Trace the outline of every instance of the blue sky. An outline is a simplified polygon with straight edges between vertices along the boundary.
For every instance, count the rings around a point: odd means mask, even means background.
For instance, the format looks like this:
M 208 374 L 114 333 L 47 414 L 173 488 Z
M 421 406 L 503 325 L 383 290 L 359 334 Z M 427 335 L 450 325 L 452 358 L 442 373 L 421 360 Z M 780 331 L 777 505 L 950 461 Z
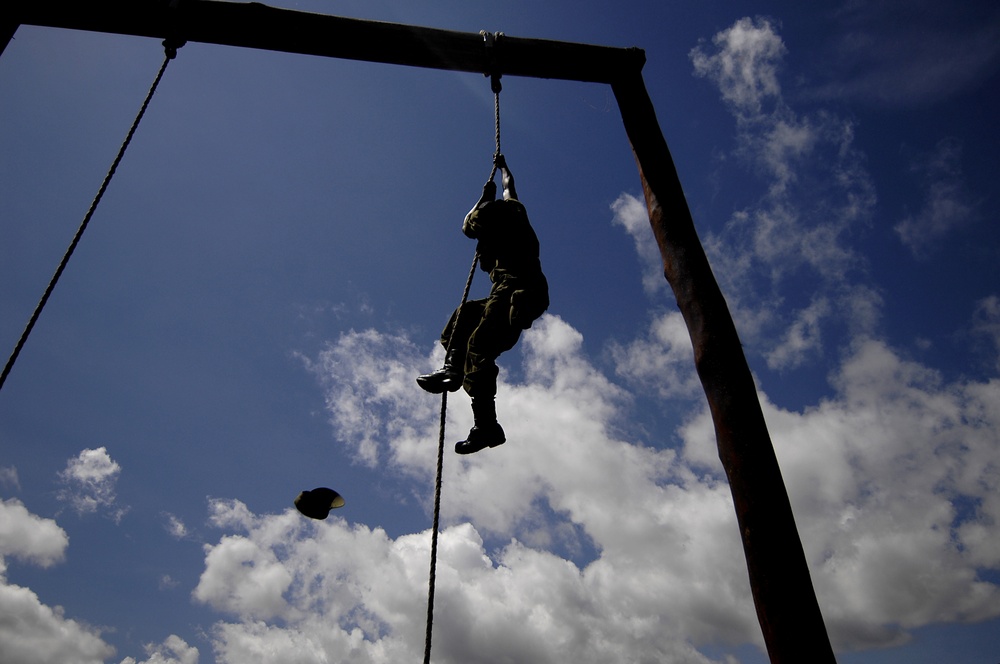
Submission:
M 494 137 L 490 82 L 482 76 L 191 44 L 171 63 L 122 166 L 0 395 L 0 657 L 12 663 L 396 662 L 421 657 L 439 402 L 412 380 L 442 361 L 435 339 L 461 292 L 474 249 L 459 227 L 489 173 Z M 699 231 L 745 345 L 837 659 L 846 664 L 1000 660 L 1000 243 L 995 230 L 1000 98 L 1000 12 L 988 2 L 825 2 L 414 3 L 287 1 L 288 8 L 411 24 L 645 49 L 644 76 Z M 540 241 L 553 306 L 503 359 L 498 413 L 509 443 L 467 458 L 446 456 L 434 643 L 434 662 L 765 662 L 729 492 L 683 325 L 657 264 L 634 161 L 608 86 L 506 77 L 502 100 L 502 144 Z M 13 346 L 103 178 L 164 55 L 156 40 L 22 26 L 0 60 L 0 343 Z M 291 507 L 296 493 L 317 486 L 335 487 L 348 503 L 324 522 L 307 521 Z M 449 400 L 448 442 L 462 438 L 472 422 L 467 397 Z M 489 288 L 481 273 L 472 296 Z

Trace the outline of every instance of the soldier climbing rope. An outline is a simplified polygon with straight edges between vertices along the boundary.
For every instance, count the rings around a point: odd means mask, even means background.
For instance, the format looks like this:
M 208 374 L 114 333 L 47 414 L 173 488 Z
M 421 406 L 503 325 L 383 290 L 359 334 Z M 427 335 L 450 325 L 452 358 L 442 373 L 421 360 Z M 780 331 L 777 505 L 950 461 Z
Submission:
M 441 342 L 446 350 L 444 366 L 440 370 L 417 377 L 417 382 L 424 391 L 442 395 L 432 540 L 425 654 L 425 664 L 429 663 L 432 626 L 447 397 L 448 393 L 464 388 L 471 398 L 474 424 L 466 439 L 455 444 L 455 451 L 460 454 L 471 454 L 506 443 L 505 432 L 497 421 L 495 399 L 499 369 L 495 361 L 504 352 L 514 347 L 521 335 L 548 307 L 548 286 L 539 261 L 539 244 L 524 207 L 517 197 L 513 176 L 500 148 L 500 76 L 496 67 L 496 34 L 490 46 L 490 36 L 483 33 L 488 43 L 491 83 L 494 94 L 496 150 L 493 157 L 493 167 L 479 200 L 466 216 L 462 228 L 463 234 L 477 241 L 477 249 L 460 305 L 451 316 L 441 335 Z M 489 296 L 480 300 L 467 301 L 477 263 L 489 274 L 492 285 Z M 494 178 L 498 170 L 502 171 L 503 199 L 495 200 L 497 189 Z
M 424 664 L 430 664 L 432 641 L 434 604 L 436 585 L 436 570 L 443 471 L 444 449 L 446 432 L 447 398 L 449 390 L 442 391 L 434 498 L 426 620 Z M 499 74 L 496 68 L 496 50 L 495 43 L 498 36 L 482 31 L 490 58 L 491 89 L 494 95 L 495 137 L 495 150 L 491 172 L 487 182 L 492 184 L 498 167 L 497 160 L 501 153 L 500 132 L 500 94 L 502 87 Z M 466 303 L 479 259 L 478 249 L 473 258 L 472 263 L 457 312 L 461 312 Z M 446 349 L 446 356 L 452 353 L 455 340 L 455 325 L 449 331 Z
M 466 371 L 447 364 L 445 369 L 418 378 L 418 382 L 426 391 L 442 394 L 436 469 L 425 638 L 424 664 L 429 664 L 432 645 L 433 619 L 436 584 L 436 570 L 439 530 L 448 394 L 462 386 Z M 513 180 L 501 151 L 500 134 L 500 109 L 499 96 L 502 88 L 496 68 L 495 45 L 501 33 L 493 35 L 483 31 L 483 35 L 491 54 L 490 65 L 491 88 L 494 94 L 495 142 L 492 169 L 480 200 L 466 218 L 466 226 L 470 225 L 470 218 L 493 203 L 508 202 L 523 210 L 516 198 Z M 469 293 L 480 258 L 480 246 L 477 247 L 459 305 L 442 336 L 447 358 L 453 358 L 458 354 L 465 356 L 470 342 L 468 328 L 479 326 L 484 317 L 482 311 L 465 312 Z M 314 519 L 326 519 L 331 509 L 344 505 L 344 499 L 335 491 L 322 487 L 311 491 L 303 491 L 295 500 L 296 507 L 304 515 Z M 504 279 L 513 280 L 515 275 L 508 277 L 503 270 L 511 266 L 500 265 L 508 256 L 498 256 L 487 240 L 489 267 L 492 279 L 496 280 L 492 271 L 500 269 Z M 493 201 L 496 191 L 494 180 L 497 170 L 504 170 L 505 201 Z M 504 316 L 508 321 L 517 320 L 510 302 L 507 301 Z M 527 326 L 542 312 L 538 310 L 537 315 L 527 314 Z M 537 260 L 537 238 L 534 242 L 534 255 Z M 463 324 L 466 319 L 473 321 L 475 325 Z M 545 306 L 547 306 L 547 285 L 545 291 Z M 470 434 L 470 442 L 473 437 L 474 429 Z M 499 220 L 505 215 L 495 215 Z M 541 277 L 540 266 L 537 272 Z M 482 446 L 495 446 L 488 443 Z M 457 445 L 456 450 L 462 452 Z

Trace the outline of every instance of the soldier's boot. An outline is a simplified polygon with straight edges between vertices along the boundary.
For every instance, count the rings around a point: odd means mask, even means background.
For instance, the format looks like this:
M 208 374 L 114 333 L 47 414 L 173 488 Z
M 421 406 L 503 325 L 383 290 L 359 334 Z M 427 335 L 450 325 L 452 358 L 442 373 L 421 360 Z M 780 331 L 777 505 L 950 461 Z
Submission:
M 504 431 L 497 421 L 495 405 L 495 401 L 492 397 L 486 398 L 481 397 L 472 399 L 472 406 L 474 417 L 474 424 L 466 440 L 456 443 L 455 450 L 457 454 L 471 454 L 482 450 L 488 447 L 492 448 L 503 444 L 506 440 Z
M 429 374 L 418 376 L 416 380 L 421 388 L 433 394 L 439 394 L 445 392 L 455 392 L 461 388 L 464 380 L 464 373 L 462 367 L 464 363 L 464 357 L 460 357 L 459 351 L 453 350 L 448 352 L 442 368 Z

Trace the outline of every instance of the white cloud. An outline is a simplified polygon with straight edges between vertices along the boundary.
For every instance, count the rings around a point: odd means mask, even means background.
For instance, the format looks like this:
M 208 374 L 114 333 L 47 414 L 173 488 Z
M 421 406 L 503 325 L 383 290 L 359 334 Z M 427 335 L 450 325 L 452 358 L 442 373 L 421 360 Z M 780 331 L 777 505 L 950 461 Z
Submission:
M 500 448 L 446 460 L 435 625 L 435 661 L 642 661 L 708 662 L 695 648 L 706 643 L 760 643 L 729 489 L 721 474 L 711 422 L 704 405 L 686 419 L 679 454 L 655 439 L 621 440 L 612 424 L 629 413 L 630 399 L 583 356 L 582 335 L 558 317 L 546 315 L 522 339 L 524 383 L 501 382 L 497 405 L 509 442 Z M 980 569 L 1000 570 L 996 530 L 1000 512 L 1000 380 L 946 384 L 936 372 L 900 357 L 883 342 L 860 339 L 834 377 L 835 395 L 799 413 L 782 409 L 760 394 L 831 636 L 839 648 L 884 646 L 905 640 L 907 630 L 936 622 L 986 619 L 1000 614 L 1000 589 L 978 577 Z M 194 598 L 234 617 L 211 631 L 219 662 L 270 661 L 264 653 L 281 651 L 285 661 L 391 662 L 414 658 L 422 650 L 430 533 L 389 538 L 383 530 L 335 518 L 312 523 L 290 510 L 280 515 L 256 516 L 238 501 L 213 501 L 211 522 L 228 532 L 206 550 L 206 567 Z M 386 432 L 375 451 L 387 466 L 431 481 L 436 423 L 421 414 L 429 395 L 388 387 L 389 398 L 363 411 L 372 428 Z M 346 336 L 323 352 L 339 357 L 350 348 L 353 368 L 333 362 L 339 381 L 325 381 L 327 392 L 344 396 L 337 383 L 362 386 L 377 367 L 400 366 L 410 380 L 428 363 L 405 338 L 369 331 Z M 332 423 L 343 443 L 356 450 L 372 429 L 362 426 L 346 437 L 339 416 L 355 422 L 359 404 L 332 410 Z M 672 344 L 648 344 L 645 348 L 650 364 L 671 366 Z M 452 427 L 468 425 L 467 402 L 455 397 Z M 669 341 L 678 322 L 669 315 L 656 322 Z M 407 427 L 389 421 L 408 417 L 410 408 L 417 414 Z M 648 387 L 657 388 L 655 371 L 642 376 Z M 412 437 L 422 441 L 419 453 L 410 448 Z M 575 537 L 574 562 L 565 555 Z M 621 355 L 626 373 L 631 358 Z
M 30 589 L 7 583 L 6 577 L 0 576 L 0 614 L 6 617 L 0 624 L 0 660 L 8 664 L 62 664 L 66 662 L 75 662 L 81 664 L 101 664 L 114 654 L 114 649 L 100 639 L 100 634 L 63 615 L 59 606 L 54 609 L 41 603 L 37 595 Z
M 99 664 L 114 654 L 114 649 L 102 640 L 99 632 L 64 616 L 61 608 L 45 606 L 32 590 L 8 582 L 4 556 L 12 556 L 26 562 L 45 567 L 63 561 L 68 541 L 66 534 L 54 521 L 33 515 L 17 500 L 0 501 L 0 617 L 0 660 L 6 664 L 61 664 L 65 662 L 77 662 L 81 664 Z
M 964 184 L 961 167 L 961 145 L 954 139 L 946 139 L 939 142 L 933 154 L 914 164 L 913 170 L 922 174 L 925 194 L 923 206 L 917 213 L 904 218 L 894 228 L 903 243 L 918 257 L 924 256 L 933 245 L 954 230 L 972 223 L 978 216 L 978 203 L 973 201 Z
M 614 214 L 613 223 L 622 226 L 633 239 L 641 263 L 643 288 L 647 294 L 653 295 L 665 291 L 668 287 L 663 272 L 663 263 L 650 223 L 645 203 L 631 194 L 623 193 L 614 202 L 611 207 Z
M 617 374 L 641 389 L 656 391 L 662 398 L 690 397 L 700 396 L 702 389 L 693 365 L 693 350 L 689 332 L 681 314 L 677 312 L 671 312 L 658 317 L 651 325 L 647 337 L 634 340 L 626 346 L 614 342 L 611 347 Z
M 57 525 L 55 521 L 39 517 L 29 512 L 21 502 L 15 499 L 0 501 L 0 556 L 13 556 L 21 560 L 45 567 L 64 561 L 66 548 L 69 540 L 64 530 Z
M 803 363 L 808 355 L 820 351 L 822 347 L 821 334 L 821 323 L 823 319 L 831 314 L 831 307 L 828 299 L 824 297 L 817 297 L 811 305 L 799 311 L 796 319 L 787 330 L 781 344 L 772 349 L 767 355 L 768 366 L 773 369 L 784 369 L 793 368 Z
M 66 487 L 59 492 L 59 498 L 68 503 L 79 515 L 95 513 L 100 509 L 118 523 L 128 510 L 126 507 L 117 506 L 115 488 L 121 469 L 120 465 L 111 459 L 104 446 L 94 449 L 84 449 L 78 456 L 68 460 L 66 469 L 59 473 L 59 478 Z
M 715 83 L 734 114 L 737 134 L 734 152 L 748 169 L 763 179 L 764 193 L 755 204 L 735 212 L 721 233 L 708 233 L 703 244 L 746 344 L 763 353 L 773 368 L 789 368 L 825 355 L 818 321 L 826 315 L 824 308 L 842 300 L 851 276 L 864 269 L 864 260 L 851 245 L 851 235 L 870 220 L 876 197 L 861 154 L 854 144 L 854 124 L 825 111 L 800 114 L 786 102 L 776 79 L 785 50 L 774 24 L 766 20 L 744 18 L 713 38 L 714 50 L 703 44 L 691 52 L 695 72 Z M 873 321 L 869 310 L 846 307 L 837 313 L 864 316 L 860 319 L 848 318 L 846 325 L 860 329 Z M 809 284 L 813 293 L 801 302 L 802 284 Z
M 166 590 L 175 588 L 179 585 L 179 581 L 175 580 L 170 575 L 166 575 L 166 574 L 161 576 L 158 586 L 160 590 Z
M 14 490 L 20 490 L 20 484 L 17 471 L 15 467 L 0 467 L 0 487 L 10 488 Z
M 724 99 L 741 112 L 759 113 L 764 99 L 780 95 L 777 71 L 786 48 L 769 20 L 761 18 L 753 19 L 748 17 L 739 20 L 729 28 L 716 34 L 712 41 L 717 49 L 711 53 L 706 53 L 703 43 L 689 52 L 697 74 L 717 82 Z
M 438 578 L 436 661 L 610 661 L 633 649 L 678 662 L 709 662 L 690 645 L 687 638 L 753 640 L 756 630 L 727 486 L 713 481 L 703 485 L 676 463 L 673 451 L 635 446 L 614 436 L 610 425 L 629 405 L 624 393 L 582 357 L 582 335 L 557 317 L 545 316 L 524 335 L 524 384 L 501 383 L 497 409 L 509 436 L 507 445 L 463 460 L 451 455 L 446 466 L 444 519 L 453 525 L 442 533 Z M 278 644 L 291 653 L 325 653 L 331 658 L 355 661 L 394 661 L 421 651 L 429 539 L 426 532 L 391 540 L 380 530 L 333 520 L 313 525 L 291 511 L 279 516 L 255 517 L 240 502 L 215 501 L 212 507 L 212 523 L 241 532 L 227 535 L 207 550 L 206 569 L 194 597 L 242 620 L 218 625 L 214 633 L 223 661 L 236 661 Z M 342 397 L 338 383 L 361 384 L 374 366 L 402 363 L 410 344 L 393 343 L 396 353 L 385 356 L 389 337 L 371 331 L 344 337 L 324 354 L 352 350 L 357 374 L 343 374 L 344 363 L 332 363 L 339 380 L 324 383 Z M 405 428 L 381 441 L 378 453 L 388 466 L 430 478 L 436 425 L 429 417 L 419 434 L 421 453 L 410 451 Z M 585 537 L 595 559 L 583 568 L 546 549 L 563 547 L 574 537 Z M 366 411 L 366 419 L 403 417 L 406 410 L 395 399 Z M 334 409 L 333 426 L 341 437 L 340 414 L 355 422 L 356 405 Z M 418 414 L 430 397 L 408 385 L 408 398 Z M 480 531 L 506 544 L 494 554 L 487 553 Z M 453 420 L 469 420 L 467 401 L 456 399 Z M 410 382 L 426 360 L 417 356 L 405 373 Z M 352 447 L 367 436 L 367 429 L 356 429 Z M 721 585 L 705 585 L 701 578 L 722 578 Z M 691 484 L 690 493 L 670 482 Z
M 1000 501 L 996 497 L 1000 482 L 1000 380 L 945 384 L 935 371 L 901 358 L 882 342 L 870 340 L 859 342 L 834 379 L 838 395 L 801 414 L 785 412 L 767 402 L 766 414 L 809 557 L 814 565 L 813 577 L 833 634 L 843 645 L 860 646 L 899 639 L 893 632 L 935 622 L 982 619 L 1000 614 L 1000 593 L 996 585 L 980 580 L 978 570 L 1000 568 L 1000 547 L 981 537 L 1000 523 Z
M 439 539 L 433 651 L 436 662 L 616 662 L 638 650 L 670 661 L 701 664 L 709 661 L 681 638 L 664 638 L 662 620 L 644 614 L 642 606 L 627 603 L 636 596 L 615 586 L 609 570 L 580 571 L 573 563 L 513 541 L 493 556 L 488 555 L 478 532 L 467 522 L 444 529 Z M 212 631 L 219 662 L 274 661 L 304 661 L 396 662 L 416 658 L 423 649 L 429 552 L 429 531 L 390 540 L 383 531 L 334 519 L 305 525 L 301 516 L 289 511 L 283 515 L 252 517 L 251 530 L 242 537 L 263 551 L 281 551 L 281 565 L 296 577 L 286 593 L 287 605 L 279 620 L 245 619 L 238 622 L 219 622 Z M 656 595 L 664 590 L 654 574 L 644 579 L 632 578 L 647 602 L 669 603 Z M 251 572 L 234 562 L 229 572 L 249 577 Z
M 197 648 L 189 645 L 181 638 L 175 635 L 170 635 L 161 645 L 149 644 L 145 646 L 147 659 L 138 661 L 131 657 L 126 657 L 121 664 L 197 664 L 199 660 L 199 652 Z
M 164 517 L 166 521 L 165 527 L 172 536 L 177 539 L 183 539 L 187 537 L 189 532 L 183 521 L 175 515 L 168 513 L 164 513 Z
M 996 497 L 1000 481 L 1000 380 L 947 384 L 933 370 L 902 359 L 881 341 L 860 341 L 834 378 L 838 395 L 800 413 L 777 408 L 764 394 L 759 394 L 812 571 L 812 576 L 831 636 L 839 647 L 874 647 L 903 642 L 909 628 L 933 623 L 983 619 L 999 615 L 1000 588 L 979 578 L 980 569 L 1000 569 L 1000 547 L 995 544 L 1000 505 Z M 683 429 L 684 457 L 691 464 L 721 473 L 710 416 L 705 411 Z
M 336 344 L 331 344 L 314 360 L 302 358 L 308 368 L 322 380 L 327 388 L 327 405 L 339 439 L 349 441 L 355 458 L 373 468 L 386 452 L 384 441 L 394 440 L 396 446 L 414 450 L 420 433 L 434 421 L 437 409 L 431 399 L 415 400 L 413 365 L 423 361 L 422 374 L 441 365 L 441 354 L 436 344 L 432 356 L 424 358 L 413 342 L 399 335 L 382 335 L 370 330 L 359 332 L 351 331 L 342 335 Z M 386 408 L 399 416 L 382 419 L 374 415 L 375 410 Z M 373 364 L 366 354 L 374 343 L 382 347 Z
M 219 610 L 254 618 L 268 619 L 281 615 L 286 608 L 283 595 L 292 582 L 292 577 L 280 563 L 272 552 L 261 548 L 247 538 L 231 536 L 223 538 L 216 546 L 206 546 L 206 568 L 194 593 L 194 598 Z

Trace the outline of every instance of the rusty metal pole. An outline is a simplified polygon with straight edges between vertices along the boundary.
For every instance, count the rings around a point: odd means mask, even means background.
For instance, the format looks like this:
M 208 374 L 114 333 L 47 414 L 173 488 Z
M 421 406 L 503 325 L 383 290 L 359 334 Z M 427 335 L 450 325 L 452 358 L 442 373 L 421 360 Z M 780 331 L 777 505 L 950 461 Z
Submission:
M 629 73 L 612 83 L 626 130 L 638 165 L 651 225 L 662 256 L 665 276 L 672 289 L 691 336 L 697 371 L 708 400 L 715 427 L 719 453 L 732 491 L 757 614 L 772 664 L 823 664 L 836 662 L 812 585 L 805 557 L 751 374 L 732 318 L 700 242 L 674 165 L 640 72 Z

